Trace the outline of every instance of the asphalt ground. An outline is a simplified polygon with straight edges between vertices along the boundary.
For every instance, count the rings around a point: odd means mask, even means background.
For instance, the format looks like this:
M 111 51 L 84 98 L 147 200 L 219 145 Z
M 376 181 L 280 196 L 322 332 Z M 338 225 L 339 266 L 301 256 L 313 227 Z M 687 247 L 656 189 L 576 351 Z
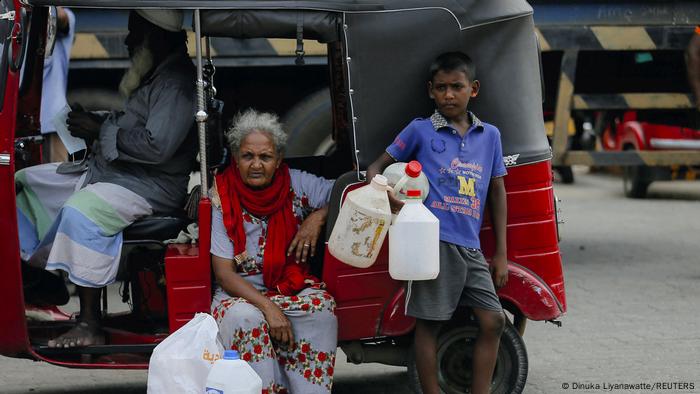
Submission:
M 568 308 L 562 327 L 542 322 L 529 322 L 524 336 L 529 358 L 529 374 L 525 393 L 589 393 L 606 392 L 629 393 L 700 393 L 700 217 L 700 182 L 661 182 L 652 184 L 647 200 L 624 199 L 621 180 L 617 177 L 601 174 L 588 174 L 586 170 L 577 169 L 575 185 L 556 184 L 555 192 L 562 201 L 561 250 L 564 262 Z M 0 357 L 0 393 L 144 393 L 146 389 L 146 371 L 73 370 L 31 361 Z M 333 393 L 362 393 L 375 394 L 407 392 L 405 368 L 383 366 L 378 364 L 351 365 L 339 354 Z

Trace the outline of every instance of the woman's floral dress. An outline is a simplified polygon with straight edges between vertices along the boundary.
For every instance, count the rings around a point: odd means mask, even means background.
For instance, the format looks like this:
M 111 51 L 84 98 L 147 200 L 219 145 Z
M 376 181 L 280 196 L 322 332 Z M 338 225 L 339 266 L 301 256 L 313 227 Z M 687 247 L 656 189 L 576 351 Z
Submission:
M 267 291 L 263 283 L 262 269 L 267 227 L 267 218 L 257 218 L 244 213 L 244 223 L 249 259 L 238 265 L 237 272 L 277 304 L 291 322 L 294 335 L 294 343 L 286 348 L 272 342 L 267 323 L 261 311 L 241 297 L 230 297 L 223 289 L 217 287 L 212 303 L 212 314 L 219 325 L 221 338 L 226 349 L 238 350 L 243 360 L 247 361 L 263 380 L 263 394 L 277 393 L 308 394 L 331 392 L 337 343 L 337 321 L 334 313 L 335 302 L 332 296 L 318 286 L 307 288 L 294 296 L 276 295 Z M 333 182 L 298 170 L 290 170 L 291 183 L 294 194 L 294 211 L 299 223 L 314 209 L 325 206 L 329 200 Z M 233 245 L 226 233 L 217 196 L 213 195 L 212 236 L 211 254 L 233 260 Z

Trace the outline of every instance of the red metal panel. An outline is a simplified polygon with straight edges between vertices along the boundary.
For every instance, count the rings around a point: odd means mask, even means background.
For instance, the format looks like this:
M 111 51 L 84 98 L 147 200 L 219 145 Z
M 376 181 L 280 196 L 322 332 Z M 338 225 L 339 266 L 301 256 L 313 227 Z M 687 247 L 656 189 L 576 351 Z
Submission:
M 201 200 L 199 207 L 199 221 L 200 237 L 198 245 L 170 245 L 166 253 L 165 261 L 168 314 L 170 332 L 173 332 L 185 324 L 198 312 L 210 313 L 211 296 L 210 239 L 211 217 L 211 204 L 209 200 Z
M 337 303 L 336 314 L 338 318 L 339 332 L 339 340 L 347 340 L 373 337 L 377 335 L 382 311 L 392 296 L 402 284 L 390 278 L 388 271 L 388 243 L 386 239 L 375 264 L 365 269 L 355 268 L 344 263 L 332 256 L 327 249 L 325 253 L 323 279 L 328 286 L 328 290 L 334 297 Z
M 0 288 L 0 297 L 3 301 L 3 310 L 0 316 L 0 354 L 11 356 L 29 351 L 29 344 L 25 319 L 19 250 L 14 182 L 14 139 L 16 123 L 16 109 L 18 90 L 19 73 L 8 72 L 6 82 L 3 106 L 0 115 L 0 154 L 9 155 L 10 159 L 8 165 L 0 165 L 0 226 L 3 230 L 4 236 L 0 237 L 0 277 L 2 281 Z M 15 10 L 21 9 L 18 1 L 14 1 Z M 14 45 L 13 49 L 17 49 L 14 38 L 9 45 Z
M 395 294 L 388 306 L 384 311 L 380 327 L 380 336 L 399 336 L 407 334 L 411 332 L 415 325 L 415 318 L 411 317 L 405 315 L 405 288 L 403 285 Z
M 509 266 L 509 277 L 508 284 L 503 288 L 498 291 L 499 298 L 513 305 L 526 317 L 531 320 L 551 320 L 560 317 L 564 312 L 563 308 L 551 290 L 543 281 L 530 271 L 517 264 L 511 263 Z

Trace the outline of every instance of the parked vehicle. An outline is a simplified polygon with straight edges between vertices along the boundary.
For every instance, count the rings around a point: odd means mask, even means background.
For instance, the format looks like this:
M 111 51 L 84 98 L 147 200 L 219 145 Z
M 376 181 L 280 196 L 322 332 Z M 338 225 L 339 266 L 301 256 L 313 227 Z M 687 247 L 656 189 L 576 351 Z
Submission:
M 498 294 L 509 318 L 502 338 L 492 389 L 496 393 L 522 392 L 529 367 L 523 336 L 527 320 L 556 322 L 567 310 L 552 184 L 551 152 L 545 134 L 541 107 L 542 81 L 531 7 L 525 1 L 448 1 L 388 0 L 362 4 L 354 1 L 258 1 L 169 1 L 149 2 L 149 6 L 175 7 L 193 10 L 195 43 L 202 43 L 201 36 L 242 39 L 275 37 L 317 40 L 327 47 L 325 71 L 330 77 L 332 135 L 337 147 L 333 156 L 310 156 L 287 160 L 291 166 L 337 179 L 332 194 L 326 234 L 327 240 L 345 194 L 364 184 L 362 170 L 376 158 L 409 120 L 433 112 L 425 87 L 428 64 L 437 53 L 458 49 L 468 51 L 475 60 L 481 83 L 480 97 L 472 103 L 474 111 L 500 128 L 507 168 L 509 282 Z M 0 49 L 3 103 L 0 118 L 0 220 L 8 235 L 0 239 L 0 293 L 7 306 L 0 319 L 0 354 L 41 360 L 62 366 L 88 368 L 146 368 L 153 347 L 199 312 L 209 312 L 211 298 L 210 244 L 211 204 L 204 194 L 198 205 L 199 244 L 163 244 L 188 223 L 177 215 L 142 219 L 125 230 L 124 260 L 118 277 L 125 285 L 123 296 L 132 306 L 128 313 L 103 313 L 107 344 L 73 349 L 58 349 L 41 346 L 42 339 L 54 337 L 76 323 L 71 319 L 39 321 L 25 319 L 17 230 L 13 175 L 17 166 L 36 163 L 40 80 L 49 5 L 125 9 L 141 5 L 137 0 L 2 1 L 0 28 L 7 38 Z M 389 277 L 386 241 L 376 263 L 368 269 L 353 268 L 322 250 L 311 266 L 323 279 L 336 300 L 339 323 L 339 345 L 353 363 L 376 362 L 407 366 L 413 387 L 419 390 L 411 345 L 414 320 L 404 314 L 404 284 Z M 469 310 L 460 310 L 440 334 L 438 348 L 440 385 L 445 393 L 464 392 L 470 384 L 470 360 L 477 329 Z M 200 49 L 195 59 L 207 83 L 198 84 L 208 116 L 197 116 L 200 138 L 201 186 L 207 190 L 213 166 L 221 165 L 221 104 L 217 99 L 213 65 L 203 61 Z M 480 237 L 487 260 L 493 255 L 494 243 L 490 222 L 485 220 Z M 26 54 L 23 81 L 20 85 L 21 54 Z M 253 83 L 236 94 L 253 94 Z
M 604 149 L 611 151 L 656 151 L 668 149 L 679 150 L 695 150 L 700 149 L 700 113 L 694 110 L 677 111 L 628 111 L 623 113 L 613 114 L 604 113 L 599 116 L 608 116 L 602 140 Z M 650 166 L 642 165 L 624 167 L 624 190 L 627 197 L 644 198 L 651 183 L 658 180 L 696 180 L 700 167 L 679 165 L 665 166 Z
M 642 198 L 648 185 L 647 168 L 663 168 L 664 172 L 672 172 L 674 168 L 688 168 L 700 165 L 700 150 L 697 145 L 668 144 L 651 149 L 633 144 L 629 144 L 611 149 L 604 144 L 605 151 L 594 151 L 592 141 L 601 141 L 605 128 L 617 129 L 619 123 L 611 125 L 610 121 L 627 112 L 651 111 L 663 117 L 673 117 L 675 112 L 693 108 L 693 100 L 686 78 L 684 52 L 700 17 L 700 2 L 684 0 L 588 1 L 561 2 L 550 0 L 529 0 L 535 10 L 535 21 L 542 53 L 545 87 L 544 112 L 553 114 L 553 163 L 556 169 L 579 164 L 599 167 L 612 166 L 626 166 L 626 194 Z M 572 141 L 570 132 L 571 118 L 577 123 Z M 586 122 L 593 123 L 592 128 L 585 128 Z M 592 129 L 597 139 L 590 139 Z M 680 134 L 672 139 L 687 138 Z

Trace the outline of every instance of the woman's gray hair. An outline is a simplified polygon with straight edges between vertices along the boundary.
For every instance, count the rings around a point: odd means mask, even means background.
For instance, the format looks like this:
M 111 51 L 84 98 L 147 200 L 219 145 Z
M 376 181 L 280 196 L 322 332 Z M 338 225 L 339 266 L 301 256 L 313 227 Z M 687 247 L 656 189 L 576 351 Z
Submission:
M 226 132 L 226 136 L 232 153 L 235 157 L 238 153 L 242 142 L 247 136 L 253 132 L 260 132 L 267 133 L 271 138 L 276 151 L 279 155 L 283 155 L 286 147 L 287 139 L 287 135 L 284 131 L 277 115 L 272 113 L 260 112 L 253 109 L 248 109 L 234 117 L 231 127 Z

